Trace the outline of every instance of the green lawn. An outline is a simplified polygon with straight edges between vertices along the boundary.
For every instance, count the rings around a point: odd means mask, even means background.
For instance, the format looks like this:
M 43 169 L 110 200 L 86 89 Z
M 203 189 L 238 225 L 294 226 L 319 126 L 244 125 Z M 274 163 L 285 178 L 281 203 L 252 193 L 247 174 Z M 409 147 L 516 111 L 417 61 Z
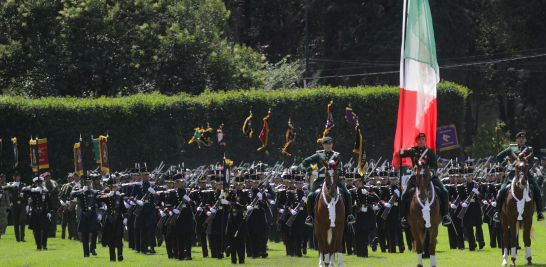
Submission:
M 137 254 L 127 248 L 127 244 L 125 243 L 124 255 L 125 259 L 122 263 L 110 263 L 108 249 L 101 246 L 97 249 L 98 256 L 83 259 L 82 245 L 78 242 L 69 240 L 62 240 L 58 232 L 58 238 L 49 238 L 48 243 L 49 251 L 36 251 L 31 230 L 26 229 L 26 243 L 16 243 L 12 226 L 8 226 L 6 235 L 2 235 L 0 242 L 0 266 L 107 266 L 172 266 L 176 265 L 201 266 L 231 266 L 229 259 L 220 260 L 201 257 L 200 248 L 192 248 L 193 261 L 180 261 L 167 259 L 164 246 L 157 248 L 158 254 L 147 256 Z M 449 249 L 446 227 L 441 227 L 437 252 L 438 266 L 500 266 L 502 261 L 500 249 L 492 249 L 487 246 L 482 250 L 474 252 L 454 250 Z M 265 259 L 246 259 L 246 264 L 253 266 L 281 266 L 285 267 L 318 266 L 318 253 L 314 251 L 309 251 L 308 255 L 301 258 L 294 258 L 286 257 L 282 243 L 277 244 L 269 242 L 269 257 Z M 370 249 L 370 258 L 365 259 L 344 255 L 344 266 L 416 266 L 416 253 L 410 252 L 391 254 L 378 252 L 372 253 Z M 535 222 L 536 237 L 533 241 L 532 250 L 533 261 L 536 266 L 546 266 L 546 246 L 545 237 L 546 231 L 545 224 Z M 522 264 L 524 251 L 520 251 L 517 263 Z M 429 266 L 429 259 L 424 259 L 425 266 Z M 487 236 L 487 226 L 484 225 L 484 231 Z

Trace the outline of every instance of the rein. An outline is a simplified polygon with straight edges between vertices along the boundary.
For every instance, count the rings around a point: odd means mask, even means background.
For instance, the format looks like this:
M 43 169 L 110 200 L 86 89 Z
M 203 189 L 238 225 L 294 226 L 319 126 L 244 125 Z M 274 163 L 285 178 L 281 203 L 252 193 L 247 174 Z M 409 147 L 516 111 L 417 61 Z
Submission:
M 514 177 L 510 191 L 512 198 L 516 201 L 516 205 L 518 213 L 518 217 L 517 220 L 523 220 L 522 215 L 524 211 L 525 202 L 527 202 L 531 201 L 531 199 L 529 195 L 529 183 L 527 183 L 527 187 L 524 190 L 522 199 L 518 199 L 515 194 L 514 191 L 515 186 L 516 188 L 516 177 Z M 525 200 L 525 201 L 522 200 L 526 199 Z
M 327 200 L 326 195 L 326 180 L 323 184 L 322 193 L 323 200 L 328 210 L 330 222 L 330 226 L 331 228 L 335 227 L 336 211 L 336 206 L 339 200 L 340 196 L 339 187 L 337 189 L 336 199 L 331 198 L 330 201 Z M 333 183 L 333 176 L 329 176 L 332 180 L 332 185 Z
M 432 201 L 429 201 L 428 197 L 424 205 L 418 196 L 419 194 L 419 187 L 416 188 L 415 197 L 422 208 L 423 219 L 425 220 L 425 225 L 426 229 L 431 227 L 430 218 L 431 205 L 436 202 L 435 201 L 435 192 L 434 187 L 432 182 L 430 182 L 432 193 Z

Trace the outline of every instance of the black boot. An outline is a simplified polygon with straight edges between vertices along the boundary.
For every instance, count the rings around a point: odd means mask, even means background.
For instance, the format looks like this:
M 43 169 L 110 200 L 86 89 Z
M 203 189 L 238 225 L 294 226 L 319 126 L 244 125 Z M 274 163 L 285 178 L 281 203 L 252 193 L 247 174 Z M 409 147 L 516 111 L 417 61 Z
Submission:
M 452 221 L 449 215 L 449 205 L 448 196 L 443 196 L 442 194 L 442 198 L 441 213 L 443 214 L 442 221 L 442 225 L 447 227 L 449 225 L 453 222 Z
M 314 225 L 313 221 L 314 223 L 313 217 L 314 219 L 314 202 L 315 200 L 313 195 L 314 195 L 313 193 L 309 193 L 307 200 L 307 206 L 308 216 L 306 219 L 305 224 L 312 227 Z M 288 212 L 286 209 L 284 212 Z
M 502 191 L 500 192 L 499 193 L 499 197 L 497 198 L 496 207 L 496 211 L 492 219 L 495 222 L 500 222 L 501 220 L 500 214 L 503 204 L 504 200 L 504 196 Z
M 537 215 L 537 221 L 544 221 L 545 219 L 543 212 L 542 201 L 541 194 L 536 194 L 535 196 L 535 200 Z M 536 191 L 538 191 L 537 189 Z

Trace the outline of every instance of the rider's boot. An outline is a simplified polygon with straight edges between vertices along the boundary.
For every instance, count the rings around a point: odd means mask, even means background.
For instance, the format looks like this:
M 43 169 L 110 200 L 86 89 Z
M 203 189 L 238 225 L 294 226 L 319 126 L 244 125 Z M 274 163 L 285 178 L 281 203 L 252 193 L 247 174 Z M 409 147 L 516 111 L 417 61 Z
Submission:
M 500 222 L 501 220 L 500 213 L 505 199 L 504 197 L 504 193 L 503 191 L 499 191 L 498 197 L 496 203 L 496 211 L 492 219 L 495 222 Z
M 451 224 L 452 222 L 452 221 L 449 215 L 449 205 L 448 196 L 443 194 L 442 195 L 442 202 L 440 208 L 441 206 L 441 212 L 443 215 L 442 220 L 442 224 L 443 226 L 447 226 Z
M 399 203 L 399 214 L 401 222 L 401 224 L 403 228 L 407 228 L 410 226 L 407 220 L 407 209 L 408 211 L 407 204 L 407 200 L 404 200 L 403 197 Z M 405 195 L 401 195 L 403 196 Z
M 315 194 L 312 192 L 310 193 L 309 194 L 307 200 L 307 208 L 308 216 L 306 219 L 305 223 L 306 225 L 313 226 L 314 219 L 313 221 L 314 215 L 314 204 L 315 198 L 313 195 Z
M 537 212 L 537 221 L 544 221 L 545 219 L 543 212 L 543 208 L 541 196 L 540 194 L 536 194 L 535 199 L 536 208 Z

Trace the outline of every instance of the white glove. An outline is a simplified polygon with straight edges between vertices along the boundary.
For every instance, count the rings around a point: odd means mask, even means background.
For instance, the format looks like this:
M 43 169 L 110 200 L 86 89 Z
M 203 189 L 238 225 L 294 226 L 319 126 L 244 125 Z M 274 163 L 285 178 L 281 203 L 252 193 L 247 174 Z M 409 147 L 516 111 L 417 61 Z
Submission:
M 63 206 L 65 206 L 66 203 L 62 200 L 60 200 L 60 204 Z M 1 196 L 0 195 L 0 197 L 1 197 Z
M 187 201 L 191 201 L 190 197 L 188 195 L 184 195 L 183 198 L 184 199 Z
M 228 202 L 230 201 L 224 200 L 226 199 L 221 199 L 221 204 L 225 205 L 230 203 Z
M 161 217 L 165 217 L 166 215 L 166 213 L 162 211 L 160 213 Z
M 129 210 L 130 205 L 126 203 L 124 203 L 127 210 L 128 208 Z
M 124 218 L 123 223 L 126 227 L 127 224 L 127 218 Z
M 173 211 L 175 214 L 179 214 L 180 212 L 181 211 L 177 209 L 173 209 Z
M 149 187 L 148 190 L 151 194 L 155 194 L 155 190 L 151 187 Z
M 303 196 L 302 199 L 304 201 L 308 200 L 307 199 L 307 197 Z
M 121 194 L 119 193 L 121 192 L 117 191 L 114 193 L 119 196 Z
M 197 210 L 197 211 L 201 212 L 199 211 L 203 211 L 204 210 L 200 207 L 198 207 Z
M 458 207 L 454 204 L 450 204 L 452 205 L 450 206 L 452 209 L 456 209 Z
M 279 213 L 283 214 L 284 213 L 284 209 L 280 209 L 279 212 Z
M 258 192 L 257 195 L 260 200 L 262 200 L 263 195 L 261 194 L 263 193 Z
M 469 206 L 464 202 L 462 204 L 462 207 L 466 207 L 465 208 Z
M 110 191 L 108 194 L 108 197 L 110 197 L 114 196 L 115 192 L 114 191 Z
M 49 213 L 47 213 L 47 216 L 50 220 L 51 218 L 51 214 Z
M 170 216 L 173 216 L 173 212 L 171 210 L 169 213 Z
M 495 206 L 496 208 L 497 204 L 496 202 L 492 202 L 491 204 L 494 208 Z
M 212 215 L 211 214 L 211 212 L 209 211 L 205 214 L 208 216 Z
M 400 192 L 397 188 L 396 190 L 395 188 L 394 193 L 396 193 L 399 198 L 400 196 Z
M 292 209 L 291 211 L 290 209 L 290 213 L 293 215 L 296 215 L 297 213 L 297 211 Z
M 253 210 L 253 206 L 247 206 L 247 211 L 249 211 Z
M 363 189 L 361 190 L 363 195 L 365 195 L 369 192 L 365 189 Z
M 83 191 L 88 191 L 88 187 L 86 186 L 84 186 L 83 189 Z
M 140 200 L 137 200 L 137 204 L 141 206 L 145 205 L 144 204 L 144 202 Z
M 77 198 L 76 197 L 71 201 L 73 202 L 77 202 Z
M 216 210 L 217 209 L 211 208 L 210 212 L 212 213 L 216 213 L 218 211 Z
M 272 199 L 270 202 L 271 205 L 274 205 L 275 203 L 274 199 L 273 201 Z
M 108 210 L 107 205 L 105 205 L 101 208 L 105 211 L 107 211 Z
M 385 203 L 384 207 L 385 206 L 387 208 L 391 208 L 392 205 L 389 203 Z
M 135 202 L 131 200 L 130 203 L 130 205 L 134 205 L 133 206 L 137 204 L 133 203 Z
M 32 187 L 31 192 L 35 192 L 37 188 L 33 188 Z
M 102 218 L 102 216 L 100 213 L 97 217 L 97 219 L 99 222 Z
M 0 194 L 0 198 L 2 198 L 3 194 Z
M 28 214 L 29 210 L 29 206 L 26 206 L 26 211 Z
M 479 194 L 479 193 L 478 189 L 474 188 L 473 187 L 472 192 L 476 193 L 474 194 Z
M 380 209 L 380 207 L 376 205 L 375 207 L 374 205 L 374 210 L 376 211 Z

